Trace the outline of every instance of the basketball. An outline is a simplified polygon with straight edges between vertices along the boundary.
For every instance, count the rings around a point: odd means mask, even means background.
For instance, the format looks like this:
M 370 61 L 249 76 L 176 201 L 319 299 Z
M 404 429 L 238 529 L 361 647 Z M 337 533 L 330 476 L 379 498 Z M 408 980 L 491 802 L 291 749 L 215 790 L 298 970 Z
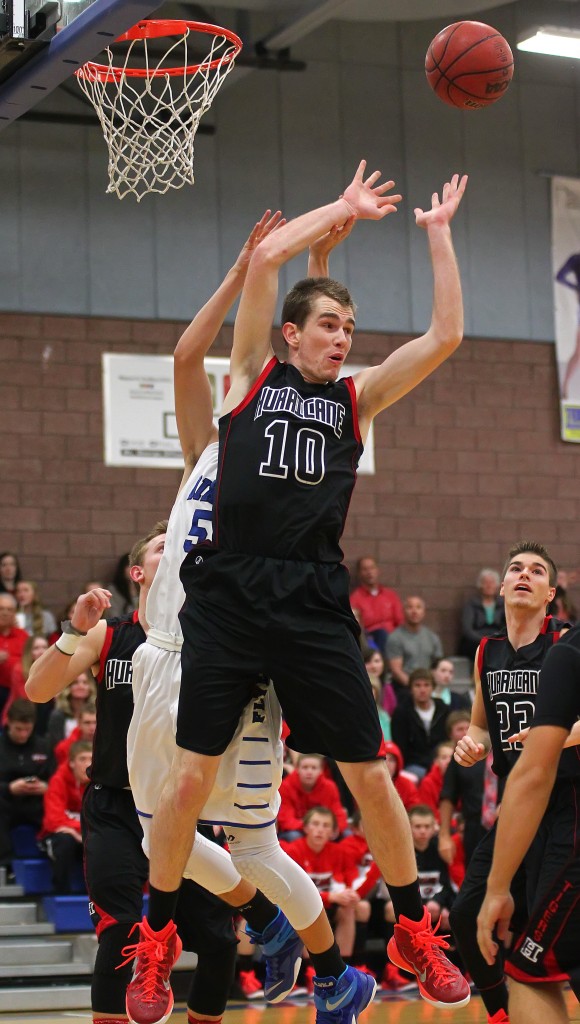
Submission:
M 433 39 L 428 49 L 425 62 L 425 69 L 428 82 L 434 92 L 443 102 L 460 109 L 473 110 L 489 106 L 502 97 L 507 89 L 513 76 L 514 64 L 512 52 L 509 45 L 499 32 L 489 25 L 474 21 L 460 21 L 447 26 Z

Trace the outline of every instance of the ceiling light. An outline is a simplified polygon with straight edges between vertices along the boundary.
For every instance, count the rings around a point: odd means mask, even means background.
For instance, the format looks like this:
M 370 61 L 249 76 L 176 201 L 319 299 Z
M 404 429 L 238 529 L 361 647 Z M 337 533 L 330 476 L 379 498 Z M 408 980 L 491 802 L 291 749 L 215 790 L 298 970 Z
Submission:
M 580 31 L 571 29 L 548 27 L 543 27 L 532 31 L 517 42 L 518 49 L 525 51 L 580 59 Z

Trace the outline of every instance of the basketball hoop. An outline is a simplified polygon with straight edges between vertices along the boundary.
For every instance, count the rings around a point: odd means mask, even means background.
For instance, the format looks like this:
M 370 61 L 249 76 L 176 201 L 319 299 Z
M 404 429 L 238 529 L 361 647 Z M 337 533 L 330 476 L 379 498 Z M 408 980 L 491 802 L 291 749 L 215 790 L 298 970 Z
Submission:
M 231 31 L 217 26 L 191 21 L 143 20 L 119 37 L 115 43 L 128 43 L 128 50 L 122 62 L 106 47 L 107 63 L 88 62 L 75 72 L 79 84 L 95 108 L 109 149 L 109 184 L 106 191 L 122 198 L 132 191 L 138 201 L 149 192 L 165 193 L 171 188 L 178 189 L 186 183 L 193 184 L 194 139 L 201 117 L 207 111 L 242 47 L 242 41 Z M 210 37 L 209 50 L 200 62 L 191 63 L 193 39 L 198 43 L 203 34 Z M 148 41 L 168 38 L 171 42 L 161 57 L 150 52 Z

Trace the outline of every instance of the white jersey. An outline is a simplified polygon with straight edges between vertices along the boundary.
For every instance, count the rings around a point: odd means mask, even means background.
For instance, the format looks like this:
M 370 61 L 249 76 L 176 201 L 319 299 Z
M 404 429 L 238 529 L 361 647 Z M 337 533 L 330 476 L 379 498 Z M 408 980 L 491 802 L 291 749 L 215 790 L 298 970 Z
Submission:
M 212 539 L 212 520 L 214 491 L 218 462 L 218 443 L 214 442 L 205 449 L 175 501 L 167 528 L 164 551 L 148 595 L 146 607 L 146 618 L 149 626 L 175 637 L 182 637 L 178 616 L 185 599 L 185 594 L 179 576 L 180 567 L 186 555 L 197 543 Z
M 128 757 L 129 777 L 136 807 L 143 822 L 151 817 L 168 775 L 175 750 L 175 734 L 181 675 L 181 652 L 182 637 L 178 615 L 186 596 L 178 576 L 183 559 L 195 544 L 212 537 L 212 509 L 218 458 L 218 443 L 213 443 L 206 448 L 176 499 L 167 528 L 164 551 L 148 596 L 146 613 L 149 629 L 147 642 L 139 647 L 133 657 L 133 679 L 134 711 L 128 733 Z M 244 710 L 234 737 L 222 757 L 213 790 L 200 816 L 201 822 L 252 828 L 265 827 L 275 821 L 280 801 L 278 790 L 282 776 L 283 746 L 281 742 L 281 712 L 273 687 L 264 685 Z

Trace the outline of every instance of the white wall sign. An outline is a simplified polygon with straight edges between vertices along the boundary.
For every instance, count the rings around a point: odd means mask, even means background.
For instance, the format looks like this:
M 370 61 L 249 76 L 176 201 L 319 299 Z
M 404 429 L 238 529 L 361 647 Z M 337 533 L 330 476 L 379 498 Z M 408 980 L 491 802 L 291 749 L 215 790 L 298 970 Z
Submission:
M 116 466 L 182 469 L 183 463 L 175 417 L 173 387 L 173 357 L 160 355 L 137 355 L 112 353 L 102 355 L 105 465 Z M 205 365 L 212 387 L 214 414 L 218 415 L 229 386 L 229 358 L 206 357 Z M 359 467 L 359 473 L 375 474 L 373 426 L 372 425 Z M 351 365 L 345 368 L 347 374 L 354 374 L 364 367 Z

